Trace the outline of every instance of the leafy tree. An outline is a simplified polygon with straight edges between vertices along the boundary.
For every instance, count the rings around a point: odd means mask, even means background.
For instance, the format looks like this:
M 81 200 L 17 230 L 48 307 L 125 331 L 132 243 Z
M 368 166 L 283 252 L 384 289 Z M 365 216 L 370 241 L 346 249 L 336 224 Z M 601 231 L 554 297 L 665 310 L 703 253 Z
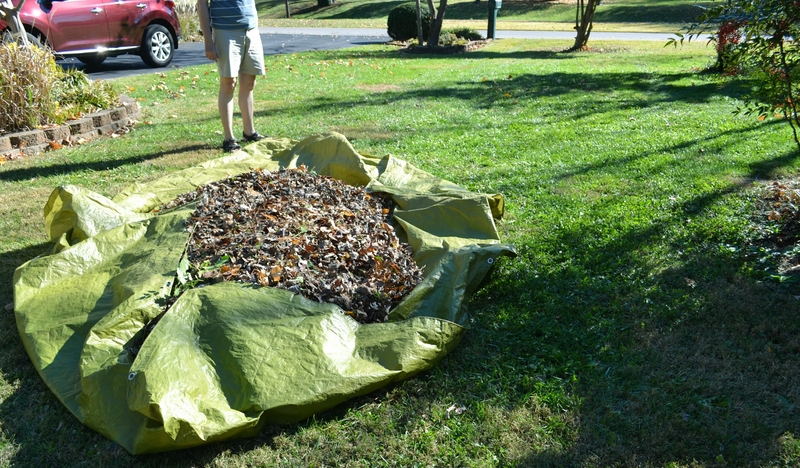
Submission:
M 785 119 L 790 124 L 797 147 L 800 152 L 798 101 L 800 94 L 800 0 L 726 0 L 725 4 L 709 9 L 698 18 L 698 22 L 689 26 L 684 34 L 677 34 L 679 40 L 668 41 L 674 45 L 687 42 L 716 29 L 718 34 L 710 39 L 717 42 L 718 68 L 746 73 L 752 78 L 754 85 L 743 106 L 736 111 L 758 115 L 760 120 L 773 116 Z
M 586 49 L 590 34 L 592 29 L 594 16 L 597 7 L 603 0 L 577 0 L 576 20 L 575 28 L 577 33 L 574 45 L 566 51 L 574 51 Z

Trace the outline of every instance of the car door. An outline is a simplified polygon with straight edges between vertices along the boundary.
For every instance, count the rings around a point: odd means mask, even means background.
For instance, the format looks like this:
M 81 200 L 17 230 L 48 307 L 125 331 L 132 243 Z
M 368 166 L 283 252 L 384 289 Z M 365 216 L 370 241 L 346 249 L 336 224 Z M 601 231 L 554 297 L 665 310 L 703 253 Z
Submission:
M 109 40 L 106 11 L 106 7 L 103 0 L 38 0 L 42 8 L 50 7 L 47 17 L 49 24 L 49 32 L 45 32 L 49 44 L 57 52 L 62 53 L 66 52 L 91 51 L 108 44 Z
M 143 33 L 143 28 L 142 21 L 149 11 L 149 3 L 144 0 L 104 0 L 109 32 L 110 47 L 127 47 L 140 46 Z

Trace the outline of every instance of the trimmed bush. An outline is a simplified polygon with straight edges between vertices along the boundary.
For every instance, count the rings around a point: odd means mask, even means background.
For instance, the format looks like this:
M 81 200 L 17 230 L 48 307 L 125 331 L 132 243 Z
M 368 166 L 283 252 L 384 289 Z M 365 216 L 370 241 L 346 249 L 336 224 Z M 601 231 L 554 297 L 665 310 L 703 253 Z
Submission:
M 388 16 L 387 25 L 387 32 L 390 37 L 397 41 L 406 41 L 413 38 L 417 38 L 418 34 L 416 16 L 416 7 L 415 3 L 407 3 L 398 6 L 391 10 Z M 423 34 L 424 38 L 427 39 L 430 25 L 430 15 L 429 10 L 425 7 L 421 7 L 421 11 Z

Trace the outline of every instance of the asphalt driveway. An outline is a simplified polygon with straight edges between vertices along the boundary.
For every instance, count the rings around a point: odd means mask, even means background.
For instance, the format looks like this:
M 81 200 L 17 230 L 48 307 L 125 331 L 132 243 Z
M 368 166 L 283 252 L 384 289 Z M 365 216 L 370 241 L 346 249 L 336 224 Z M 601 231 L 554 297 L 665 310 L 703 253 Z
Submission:
M 297 31 L 287 34 L 262 30 L 261 36 L 265 55 L 287 54 L 315 50 L 325 50 L 347 48 L 361 45 L 385 43 L 392 39 L 384 31 L 376 33 L 368 29 L 366 34 L 350 30 L 349 34 L 341 34 L 337 32 L 324 34 L 310 34 Z M 210 63 L 204 53 L 204 44 L 200 42 L 181 42 L 169 67 L 165 68 L 151 68 L 144 64 L 140 57 L 132 55 L 126 55 L 110 58 L 100 65 L 90 66 L 85 65 L 75 59 L 69 59 L 58 61 L 62 66 L 73 67 L 81 69 L 92 79 L 110 79 L 139 74 L 156 73 L 172 69 Z

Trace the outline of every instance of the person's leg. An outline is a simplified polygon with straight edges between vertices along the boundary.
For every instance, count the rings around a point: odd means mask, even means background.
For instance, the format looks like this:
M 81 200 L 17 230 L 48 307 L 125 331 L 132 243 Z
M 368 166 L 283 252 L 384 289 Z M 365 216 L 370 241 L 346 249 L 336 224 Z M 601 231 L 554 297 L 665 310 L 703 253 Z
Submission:
M 234 139 L 232 128 L 234 101 L 233 103 L 234 90 L 236 86 L 236 78 L 220 77 L 220 84 L 218 98 L 218 106 L 225 140 Z M 240 85 L 240 95 L 241 93 L 241 83 Z
M 247 31 L 245 42 L 245 47 L 246 53 L 241 54 L 243 58 L 239 72 L 239 86 L 238 103 L 242 115 L 243 129 L 243 137 L 245 141 L 257 141 L 265 137 L 264 135 L 259 135 L 255 128 L 254 119 L 254 98 L 253 91 L 257 77 L 265 74 L 264 58 L 262 45 L 259 33 L 257 29 Z
M 254 106 L 253 91 L 255 84 L 256 76 L 244 73 L 240 73 L 239 78 L 238 103 L 242 118 L 243 128 L 243 135 L 248 136 L 256 133 L 253 120 L 254 112 Z
M 245 31 L 221 30 L 214 29 L 212 33 L 215 46 L 217 50 L 217 60 L 219 79 L 218 107 L 224 135 L 223 148 L 226 152 L 240 148 L 233 133 L 234 92 L 237 85 L 237 77 L 240 73 L 239 67 L 241 62 L 242 51 L 245 41 Z

